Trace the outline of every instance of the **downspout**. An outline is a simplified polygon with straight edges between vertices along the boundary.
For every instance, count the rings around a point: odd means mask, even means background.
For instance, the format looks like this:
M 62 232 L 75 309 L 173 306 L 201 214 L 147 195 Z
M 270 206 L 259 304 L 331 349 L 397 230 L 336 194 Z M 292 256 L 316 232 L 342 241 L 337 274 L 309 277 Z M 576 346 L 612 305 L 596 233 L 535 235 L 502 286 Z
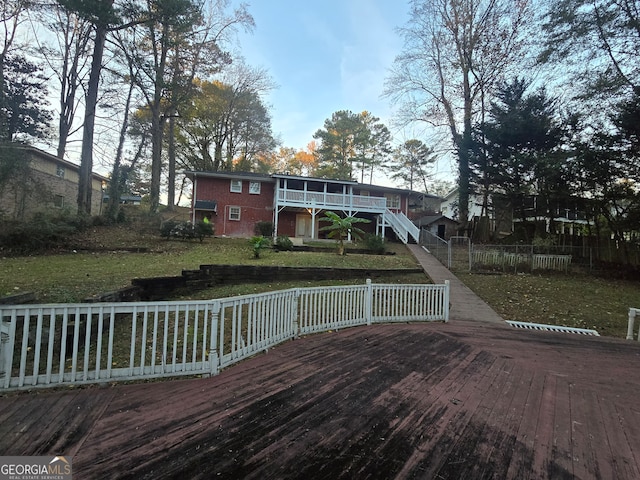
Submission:
M 197 174 L 194 173 L 193 182 L 193 187 L 192 204 L 191 208 L 192 212 L 192 217 L 191 221 L 195 226 L 195 218 L 196 214 L 195 213 L 195 206 L 197 195 Z

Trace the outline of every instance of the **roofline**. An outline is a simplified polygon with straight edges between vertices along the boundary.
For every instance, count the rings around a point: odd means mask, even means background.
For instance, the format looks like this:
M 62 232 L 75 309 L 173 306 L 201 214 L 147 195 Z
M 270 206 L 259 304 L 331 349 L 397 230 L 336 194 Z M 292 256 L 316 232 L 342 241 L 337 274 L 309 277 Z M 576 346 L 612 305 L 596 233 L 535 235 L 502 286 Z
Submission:
M 270 174 L 263 174 L 251 172 L 241 172 L 219 171 L 215 172 L 207 171 L 198 171 L 186 170 L 182 172 L 192 180 L 196 177 L 224 178 L 233 179 L 243 179 L 254 180 L 259 177 L 265 181 L 277 179 L 290 179 L 304 181 L 313 181 L 337 184 L 344 184 L 352 186 L 357 186 L 361 188 L 366 189 L 385 191 L 390 191 L 412 195 L 421 195 L 436 199 L 442 199 L 439 196 L 427 193 L 393 187 L 370 184 L 365 184 L 350 180 L 344 180 L 316 177 L 310 177 L 278 173 Z
M 233 179 L 242 179 L 253 180 L 260 179 L 263 181 L 268 181 L 272 182 L 274 181 L 271 175 L 251 172 L 238 172 L 220 171 L 216 172 L 206 171 L 200 171 L 186 170 L 182 173 L 192 180 L 196 177 L 222 178 Z
M 29 145 L 14 145 L 10 148 L 15 148 L 20 149 L 26 151 L 46 159 L 63 165 L 80 171 L 80 166 L 70 161 L 52 154 L 33 146 Z M 107 182 L 110 180 L 109 178 L 96 172 L 92 172 L 92 176 L 100 180 Z M 7 148 L 5 145 L 1 148 Z

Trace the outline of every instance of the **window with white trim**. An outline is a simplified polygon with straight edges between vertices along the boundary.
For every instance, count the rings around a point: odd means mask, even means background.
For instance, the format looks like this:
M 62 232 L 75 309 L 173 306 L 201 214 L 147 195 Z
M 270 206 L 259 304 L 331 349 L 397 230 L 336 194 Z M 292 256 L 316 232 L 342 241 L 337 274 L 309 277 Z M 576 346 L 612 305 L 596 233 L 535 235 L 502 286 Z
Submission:
M 385 195 L 387 202 L 387 208 L 392 209 L 400 209 L 400 195 L 396 194 L 385 194 Z
M 250 183 L 249 181 L 249 193 L 252 194 L 260 194 L 261 190 L 261 182 L 255 182 L 251 181 Z
M 240 180 L 231 180 L 230 185 L 230 191 L 234 193 L 242 193 L 242 181 Z
M 61 165 L 57 165 L 56 168 L 56 176 L 60 178 L 64 178 L 65 176 L 65 167 Z
M 229 220 L 236 221 L 240 221 L 241 217 L 241 207 L 237 206 L 230 206 L 229 209 Z

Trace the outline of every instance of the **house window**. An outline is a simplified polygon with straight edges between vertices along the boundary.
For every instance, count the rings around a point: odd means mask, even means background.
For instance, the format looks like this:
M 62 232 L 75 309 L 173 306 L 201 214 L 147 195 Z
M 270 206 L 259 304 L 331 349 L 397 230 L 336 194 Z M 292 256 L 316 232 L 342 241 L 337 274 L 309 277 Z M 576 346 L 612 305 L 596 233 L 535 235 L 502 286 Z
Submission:
M 387 194 L 385 196 L 387 200 L 387 208 L 392 209 L 400 209 L 400 195 Z
M 66 177 L 65 176 L 65 167 L 61 165 L 57 165 L 56 168 L 56 176 L 62 178 Z
M 242 181 L 240 180 L 231 180 L 230 187 L 230 191 L 236 193 L 242 193 Z
M 249 193 L 252 194 L 260 194 L 261 190 L 261 183 L 259 182 L 249 182 Z
M 53 201 L 54 207 L 60 208 L 64 208 L 64 196 L 60 195 L 54 195 Z
M 241 217 L 241 207 L 237 206 L 230 206 L 229 209 L 229 220 L 238 221 L 240 221 Z

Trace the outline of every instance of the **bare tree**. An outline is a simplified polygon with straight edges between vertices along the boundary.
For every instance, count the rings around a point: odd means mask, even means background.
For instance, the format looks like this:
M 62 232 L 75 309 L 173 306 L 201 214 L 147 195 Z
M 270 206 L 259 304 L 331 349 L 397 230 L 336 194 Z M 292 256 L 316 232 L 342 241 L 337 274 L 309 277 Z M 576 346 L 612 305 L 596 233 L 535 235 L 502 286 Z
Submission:
M 61 158 L 65 156 L 68 139 L 74 132 L 74 121 L 80 100 L 79 95 L 86 84 L 89 66 L 92 24 L 77 14 L 54 4 L 39 10 L 36 17 L 38 22 L 46 27 L 49 33 L 44 42 L 40 41 L 41 36 L 34 31 L 34 40 L 40 57 L 59 84 L 59 107 L 57 156 Z
M 485 96 L 490 94 L 497 80 L 503 78 L 522 51 L 524 43 L 521 33 L 530 15 L 529 0 L 412 0 L 409 24 L 399 30 L 405 41 L 403 53 L 396 58 L 391 74 L 386 83 L 385 95 L 402 106 L 399 118 L 400 123 L 426 122 L 433 127 L 447 127 L 458 159 L 459 219 L 466 227 L 470 190 L 470 173 L 469 162 L 472 143 L 472 118 L 482 110 Z

